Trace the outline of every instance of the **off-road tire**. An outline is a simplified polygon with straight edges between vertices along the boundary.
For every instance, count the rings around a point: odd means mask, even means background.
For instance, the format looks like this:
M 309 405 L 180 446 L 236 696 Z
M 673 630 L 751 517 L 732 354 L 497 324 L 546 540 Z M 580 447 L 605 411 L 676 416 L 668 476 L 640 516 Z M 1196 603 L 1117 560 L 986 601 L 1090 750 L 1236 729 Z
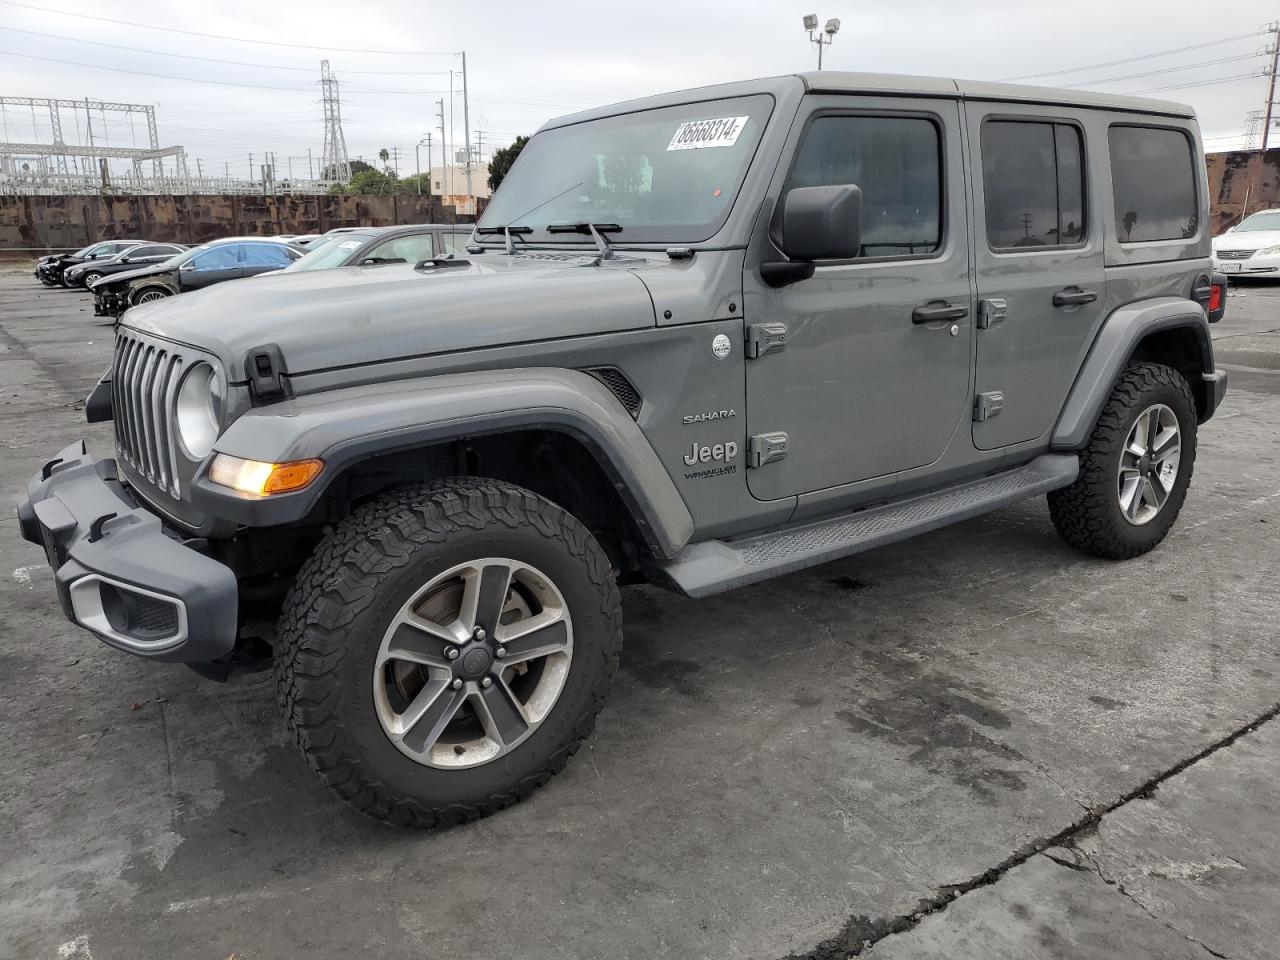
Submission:
M 277 695 L 287 723 L 307 761 L 333 791 L 369 816 L 397 825 L 430 828 L 467 822 L 518 802 L 559 772 L 592 730 L 617 667 L 622 642 L 620 597 L 610 562 L 590 532 L 570 514 L 526 489 L 489 479 L 455 478 L 398 489 L 362 506 L 328 532 L 300 570 L 283 607 L 273 661 Z M 459 562 L 496 554 L 535 564 L 554 579 L 572 612 L 575 646 L 569 673 L 555 706 L 528 738 L 503 757 L 477 767 L 447 771 L 418 764 L 395 748 L 377 719 L 372 692 L 373 662 L 388 622 L 416 586 Z
M 1197 419 L 1195 403 L 1186 379 L 1176 370 L 1158 363 L 1142 362 L 1128 365 L 1119 377 L 1081 455 L 1079 477 L 1069 486 L 1048 494 L 1050 514 L 1058 534 L 1070 545 L 1089 555 L 1111 559 L 1129 559 L 1150 551 L 1167 536 L 1184 502 L 1194 466 Z M 1181 434 L 1181 456 L 1176 480 L 1167 500 L 1153 519 L 1140 526 L 1127 522 L 1122 514 L 1117 491 L 1117 478 L 1121 451 L 1138 416 L 1154 404 L 1165 404 L 1174 411 Z

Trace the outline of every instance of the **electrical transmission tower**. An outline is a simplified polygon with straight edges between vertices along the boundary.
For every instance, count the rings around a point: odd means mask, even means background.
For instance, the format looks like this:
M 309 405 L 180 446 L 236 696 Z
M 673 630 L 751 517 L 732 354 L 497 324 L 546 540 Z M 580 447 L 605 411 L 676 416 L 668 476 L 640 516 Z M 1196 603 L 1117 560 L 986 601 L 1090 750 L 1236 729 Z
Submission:
M 351 180 L 351 167 L 341 123 L 341 110 L 338 81 L 331 72 L 329 60 L 321 60 L 321 79 L 325 128 L 321 167 L 321 179 L 345 183 Z

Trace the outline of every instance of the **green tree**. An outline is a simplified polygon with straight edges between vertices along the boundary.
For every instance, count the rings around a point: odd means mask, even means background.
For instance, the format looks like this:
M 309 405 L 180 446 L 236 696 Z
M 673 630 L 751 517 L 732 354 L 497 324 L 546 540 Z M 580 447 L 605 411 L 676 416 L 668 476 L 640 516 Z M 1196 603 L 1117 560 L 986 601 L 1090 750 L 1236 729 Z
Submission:
M 339 194 L 368 195 L 384 195 L 397 192 L 398 181 L 393 175 L 374 169 L 366 169 L 354 174 L 350 182 L 346 184 L 338 184 L 330 189 L 330 193 Z
M 432 185 L 429 173 L 425 173 L 406 176 L 398 181 L 396 189 L 398 193 L 411 194 L 419 194 L 419 181 L 421 185 L 421 194 L 425 196 L 432 193 Z
M 362 160 L 352 160 L 349 164 L 352 176 L 360 172 L 376 169 L 372 165 Z M 329 180 L 336 179 L 337 170 L 331 168 L 325 168 L 322 172 L 322 179 Z
M 520 153 L 529 140 L 529 136 L 518 136 L 510 146 L 494 151 L 488 167 L 488 184 L 491 189 L 496 191 Z
M 390 168 L 389 163 L 390 153 L 388 149 L 384 147 L 385 148 L 380 149 L 378 156 L 383 165 L 383 169 L 390 173 Z

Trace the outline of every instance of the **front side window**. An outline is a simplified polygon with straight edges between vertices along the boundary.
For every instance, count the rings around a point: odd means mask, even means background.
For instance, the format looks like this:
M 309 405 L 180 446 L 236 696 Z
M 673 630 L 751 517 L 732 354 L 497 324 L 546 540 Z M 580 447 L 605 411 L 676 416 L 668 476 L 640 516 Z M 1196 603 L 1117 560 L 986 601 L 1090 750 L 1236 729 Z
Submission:
M 192 260 L 192 265 L 195 270 L 215 270 L 232 268 L 238 265 L 238 258 L 237 247 L 230 245 L 211 247 L 198 253 Z
M 1191 140 L 1180 130 L 1117 125 L 1109 130 L 1109 141 L 1117 233 L 1121 243 L 1132 243 L 1193 238 L 1200 228 Z
M 580 235 L 547 231 L 548 226 L 590 222 L 621 227 L 611 238 L 616 243 L 639 242 L 686 243 L 708 240 L 719 230 L 731 209 L 772 108 L 773 99 L 765 94 L 641 111 L 587 121 L 538 133 L 527 143 L 483 215 L 479 226 L 528 226 L 537 242 L 584 242 Z
M 466 247 L 469 241 L 470 233 L 444 232 L 439 235 L 443 245 L 443 252 L 445 255 L 452 254 L 458 254 L 466 252 Z
M 1084 181 L 1081 136 L 1077 127 L 1063 123 L 1005 120 L 990 120 L 982 125 L 981 144 L 987 240 L 993 250 L 1073 246 L 1082 242 L 1085 235 Z
M 783 194 L 796 187 L 854 184 L 862 190 L 861 256 L 869 257 L 925 255 L 938 251 L 942 241 L 941 145 L 937 125 L 925 118 L 832 115 L 816 118 L 805 131 Z
M 362 263 L 417 263 L 433 256 L 433 243 L 431 233 L 421 235 L 400 237 L 377 245 L 360 258 Z

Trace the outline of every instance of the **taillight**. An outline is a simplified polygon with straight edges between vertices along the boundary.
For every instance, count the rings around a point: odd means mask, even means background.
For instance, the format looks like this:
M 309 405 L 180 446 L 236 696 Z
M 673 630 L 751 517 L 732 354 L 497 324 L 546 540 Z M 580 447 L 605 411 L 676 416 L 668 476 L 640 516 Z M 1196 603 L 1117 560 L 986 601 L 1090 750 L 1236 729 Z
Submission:
M 1224 274 L 1213 274 L 1211 281 L 1211 290 L 1206 310 L 1207 318 L 1210 323 L 1215 323 L 1221 320 L 1225 314 L 1228 279 Z

